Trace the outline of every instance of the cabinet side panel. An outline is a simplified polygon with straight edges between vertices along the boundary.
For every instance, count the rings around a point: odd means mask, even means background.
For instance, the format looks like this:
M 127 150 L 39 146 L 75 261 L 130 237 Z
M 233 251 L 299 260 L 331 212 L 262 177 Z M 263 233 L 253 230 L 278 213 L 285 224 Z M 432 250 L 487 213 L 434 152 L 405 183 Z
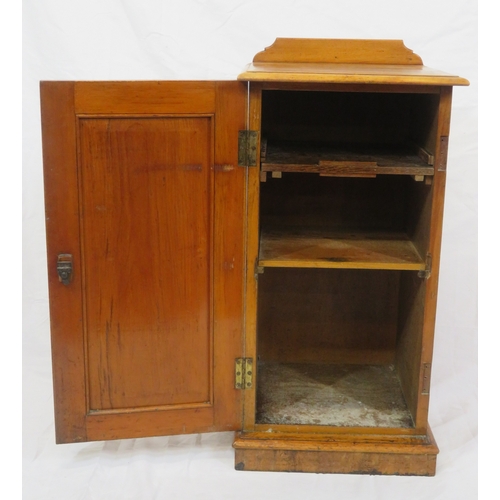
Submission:
M 54 394 L 56 440 L 59 443 L 86 441 L 85 418 L 85 399 L 81 273 L 78 271 L 81 265 L 79 231 L 79 211 L 74 104 L 74 85 L 70 82 L 41 82 L 41 104 L 44 172 L 47 248 Z M 71 282 L 67 285 L 62 284 L 59 280 L 56 268 L 57 258 L 60 253 L 72 254 L 74 271 Z
M 246 93 L 246 85 L 241 82 L 218 82 L 216 89 L 216 130 L 215 153 L 215 219 L 214 262 L 214 321 L 215 425 L 221 428 L 240 429 L 242 421 L 241 391 L 235 389 L 234 378 L 234 359 L 243 356 L 244 264 L 245 248 L 244 235 L 246 215 L 245 210 L 245 185 L 246 169 L 238 166 L 238 130 L 245 129 Z
M 426 369 L 429 373 L 425 373 L 425 366 L 430 366 L 432 362 L 437 304 L 438 283 L 444 207 L 446 178 L 447 149 L 450 126 L 452 95 L 452 87 L 442 87 L 441 92 L 436 140 L 437 145 L 436 150 L 437 166 L 433 180 L 433 193 L 430 226 L 429 252 L 432 257 L 430 277 L 427 281 L 425 296 L 425 310 L 423 322 L 423 329 L 419 388 L 419 401 L 416 420 L 417 427 L 426 427 L 430 397 L 428 389 L 430 382 L 430 368 Z

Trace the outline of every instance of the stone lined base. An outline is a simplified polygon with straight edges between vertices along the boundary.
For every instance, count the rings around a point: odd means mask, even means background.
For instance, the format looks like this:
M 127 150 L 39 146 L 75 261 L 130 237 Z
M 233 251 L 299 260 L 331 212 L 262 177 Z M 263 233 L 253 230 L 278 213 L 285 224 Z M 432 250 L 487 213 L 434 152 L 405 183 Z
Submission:
M 341 427 L 375 427 L 410 428 L 414 425 L 405 401 L 396 371 L 392 365 L 278 363 L 260 362 L 258 367 L 259 381 L 257 393 L 256 423 L 261 424 L 288 425 L 319 425 Z
M 302 437 L 298 435 L 288 436 L 281 434 L 270 435 L 266 433 L 239 433 L 234 441 L 236 470 L 329 473 L 384 475 L 402 475 L 431 476 L 435 475 L 438 448 L 429 429 L 427 436 L 419 437 L 400 436 L 375 439 L 370 439 L 365 436 L 342 436 L 336 441 L 335 437 L 327 438 L 310 435 Z

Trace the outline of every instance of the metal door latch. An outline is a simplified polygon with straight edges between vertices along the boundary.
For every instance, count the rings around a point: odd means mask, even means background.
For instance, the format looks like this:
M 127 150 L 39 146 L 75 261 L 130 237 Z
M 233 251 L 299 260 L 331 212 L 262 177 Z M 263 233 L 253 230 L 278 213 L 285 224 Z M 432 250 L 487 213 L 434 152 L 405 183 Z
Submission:
M 65 285 L 69 285 L 71 281 L 72 277 L 73 267 L 73 259 L 72 254 L 59 254 L 57 260 L 57 272 L 60 282 Z

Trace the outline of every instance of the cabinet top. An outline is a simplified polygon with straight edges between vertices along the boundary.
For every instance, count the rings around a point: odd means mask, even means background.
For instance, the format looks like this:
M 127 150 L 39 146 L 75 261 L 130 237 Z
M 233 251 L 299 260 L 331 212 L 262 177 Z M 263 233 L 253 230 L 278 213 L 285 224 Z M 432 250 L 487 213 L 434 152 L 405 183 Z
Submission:
M 442 85 L 470 85 L 466 79 L 429 68 L 423 65 L 422 59 L 405 46 L 402 40 L 370 40 L 277 38 L 273 45 L 255 55 L 253 61 L 237 79 L 245 81 L 276 82 L 350 83 L 383 84 Z

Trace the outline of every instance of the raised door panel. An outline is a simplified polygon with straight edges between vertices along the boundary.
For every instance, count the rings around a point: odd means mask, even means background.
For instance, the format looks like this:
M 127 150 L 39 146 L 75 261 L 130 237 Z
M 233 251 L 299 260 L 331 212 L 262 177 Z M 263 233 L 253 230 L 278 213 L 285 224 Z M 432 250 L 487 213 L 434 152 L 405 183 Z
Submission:
M 46 197 L 49 280 L 57 442 L 66 442 L 235 429 L 240 426 L 240 397 L 233 388 L 232 365 L 242 350 L 244 170 L 236 168 L 238 128 L 244 124 L 244 91 L 243 84 L 203 82 L 126 82 L 120 83 L 44 82 L 41 87 Z M 67 286 L 60 281 L 54 265 L 60 253 L 73 255 L 73 277 Z
M 87 340 L 89 403 L 89 411 L 120 410 L 141 407 L 182 407 L 202 408 L 212 405 L 212 389 L 210 369 L 212 272 L 212 226 L 213 172 L 210 168 L 212 125 L 210 117 L 169 118 L 80 118 L 79 125 L 83 253 L 85 257 L 84 278 L 84 296 Z

